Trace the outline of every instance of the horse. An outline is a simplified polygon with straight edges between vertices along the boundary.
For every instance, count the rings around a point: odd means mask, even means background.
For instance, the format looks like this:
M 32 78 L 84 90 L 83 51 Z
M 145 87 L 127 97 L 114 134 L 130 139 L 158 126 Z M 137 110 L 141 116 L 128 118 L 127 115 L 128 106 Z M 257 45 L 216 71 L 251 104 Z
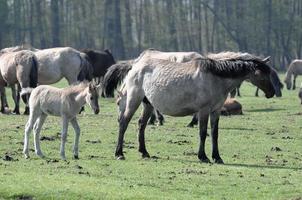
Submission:
M 90 49 L 82 49 L 81 52 L 85 53 L 88 57 L 89 61 L 93 67 L 93 78 L 97 80 L 98 83 L 102 77 L 106 74 L 108 68 L 114 64 L 116 63 L 114 58 L 110 50 L 106 49 L 103 51 L 94 50 Z
M 264 91 L 266 97 L 271 98 L 276 94 L 272 83 L 270 79 L 271 67 L 267 65 L 268 59 L 261 59 L 253 55 L 245 53 L 235 53 L 229 52 L 230 57 L 223 60 L 217 60 L 209 58 L 203 58 L 184 63 L 177 63 L 165 60 L 150 58 L 137 60 L 130 69 L 120 69 L 120 72 L 127 72 L 119 76 L 126 76 L 125 81 L 125 85 L 126 97 L 125 110 L 119 114 L 119 134 L 115 153 L 116 159 L 121 160 L 125 159 L 123 152 L 123 148 L 124 134 L 131 119 L 141 103 L 143 104 L 143 110 L 139 120 L 139 132 L 138 136 L 139 146 L 139 150 L 143 158 L 150 157 L 145 145 L 145 138 L 144 134 L 147 122 L 154 108 L 165 114 L 172 116 L 186 116 L 199 112 L 200 136 L 200 143 L 198 157 L 202 162 L 210 162 L 204 151 L 204 146 L 206 138 L 208 119 L 210 115 L 212 142 L 212 157 L 215 163 L 223 163 L 218 151 L 218 125 L 221 108 L 229 92 L 237 85 L 247 79 Z M 227 56 L 228 52 L 223 55 Z
M 31 48 L 32 51 L 36 57 L 38 64 L 38 84 L 42 85 L 46 84 L 46 85 L 55 83 L 59 81 L 63 78 L 67 80 L 69 85 L 74 84 L 78 81 L 82 81 L 86 80 L 91 81 L 93 77 L 93 69 L 88 59 L 89 59 L 87 55 L 76 50 L 70 47 L 58 47 L 56 48 L 52 48 L 40 50 L 39 49 Z M 20 46 L 9 48 L 0 50 L 3 52 L 17 51 L 22 49 L 26 47 Z M 19 100 L 16 100 L 17 104 L 19 104 Z M 27 106 L 25 110 L 28 110 Z
M 121 76 L 127 72 L 128 71 L 122 71 L 122 72 L 119 70 L 127 69 L 127 70 L 132 68 L 132 64 L 137 61 L 133 60 L 128 60 L 126 61 L 118 62 L 118 63 L 110 67 L 107 72 L 104 78 L 104 91 L 106 96 L 109 97 L 113 97 L 114 95 L 114 91 L 117 87 L 122 81 L 124 77 Z M 152 58 L 154 58 L 172 61 L 173 62 L 182 63 L 190 61 L 190 60 L 202 58 L 202 57 L 199 53 L 195 52 L 163 52 L 158 50 L 152 49 L 148 49 L 144 51 L 143 51 L 136 60 Z M 158 111 L 154 110 L 151 117 L 149 121 L 149 124 L 154 124 L 154 123 L 157 118 L 159 125 L 163 125 L 164 118 L 162 114 Z
M 242 110 L 242 106 L 235 98 L 229 97 L 228 97 L 224 103 L 221 109 L 221 115 L 225 116 L 234 115 L 241 115 L 243 114 Z M 195 113 L 192 118 L 191 122 L 186 126 L 193 128 L 195 124 L 196 126 L 198 123 L 198 113 Z
M 287 70 L 286 75 L 284 82 L 285 82 L 288 90 L 290 90 L 292 86 L 293 91 L 294 90 L 296 89 L 296 80 L 297 76 L 302 74 L 302 60 L 300 60 L 296 59 L 291 62 Z M 293 77 L 293 83 L 292 80 L 292 75 Z
M 29 88 L 33 88 L 37 86 L 38 80 L 38 62 L 36 57 L 33 52 L 26 50 L 20 50 L 22 51 L 10 52 L 6 52 L 8 53 L 1 52 L 0 57 L 0 88 L 2 104 L 1 105 L 1 112 L 3 113 L 5 110 L 5 106 L 6 106 L 4 97 L 5 93 L 5 86 L 8 85 L 12 87 L 18 84 L 21 90 Z M 20 115 L 19 106 L 19 101 L 20 97 L 16 96 L 16 92 L 13 91 L 12 93 L 15 103 L 15 107 L 13 112 Z M 28 95 L 22 97 L 24 102 L 27 106 Z M 29 111 L 25 110 L 25 114 Z
M 46 85 L 41 85 L 32 90 L 31 95 L 29 101 L 30 113 L 28 121 L 25 126 L 24 143 L 24 147 L 23 151 L 25 158 L 29 158 L 29 135 L 32 129 L 34 130 L 34 141 L 35 151 L 36 155 L 42 158 L 44 157 L 40 147 L 40 132 L 43 124 L 48 115 L 61 116 L 62 124 L 62 129 L 60 153 L 61 159 L 66 160 L 65 153 L 65 146 L 67 135 L 68 123 L 70 122 L 75 132 L 75 137 L 73 151 L 73 155 L 74 159 L 78 159 L 80 128 L 78 124 L 76 116 L 79 112 L 82 107 L 87 103 L 93 110 L 95 114 L 99 114 L 98 96 L 99 98 L 99 86 L 96 86 L 90 83 L 85 82 L 77 85 L 73 85 L 66 88 L 61 89 Z

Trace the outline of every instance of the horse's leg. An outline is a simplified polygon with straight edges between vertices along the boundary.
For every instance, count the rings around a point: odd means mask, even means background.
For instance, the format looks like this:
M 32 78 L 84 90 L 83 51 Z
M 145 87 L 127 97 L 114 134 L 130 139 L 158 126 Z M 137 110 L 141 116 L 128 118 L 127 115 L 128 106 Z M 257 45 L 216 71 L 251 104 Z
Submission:
M 297 89 L 296 88 L 296 81 L 297 75 L 294 75 L 293 82 L 293 90 Z
M 148 124 L 150 125 L 154 125 L 155 123 L 156 118 L 155 109 L 154 109 L 151 114 Z
M 155 108 L 155 111 L 156 117 L 158 121 L 158 125 L 161 125 L 159 126 L 163 125 L 164 120 L 164 116 L 157 110 Z
M 60 155 L 62 160 L 66 160 L 65 151 L 65 145 L 67 137 L 68 125 L 69 120 L 68 119 L 67 117 L 63 115 L 62 118 L 62 127 L 61 140 Z
M 242 85 L 240 85 L 238 86 L 237 86 L 236 90 L 237 88 L 237 96 L 241 97 L 240 91 L 240 87 Z
M 119 133 L 117 145 L 115 155 L 118 160 L 124 160 L 125 158 L 123 152 L 123 147 L 124 135 L 129 123 L 135 112 L 138 108 L 143 98 L 138 98 L 140 97 L 135 94 L 131 94 L 133 95 L 127 95 L 127 101 L 125 112 L 121 115 L 119 122 Z M 128 98 L 128 97 L 132 97 L 130 96 L 134 96 L 134 98 Z M 128 93 L 130 93 L 129 90 Z
M 18 88 L 16 91 L 15 85 L 12 85 L 11 88 L 12 93 L 12 97 L 14 101 L 15 105 L 15 107 L 13 111 L 13 113 L 20 115 L 18 114 L 20 114 L 19 107 L 20 94 Z
M 76 117 L 74 118 L 70 121 L 72 125 L 75 132 L 75 137 L 73 151 L 73 155 L 74 159 L 79 159 L 79 144 L 80 132 L 80 128 L 77 121 Z
M 1 113 L 5 113 L 5 98 L 6 100 L 5 93 L 5 87 L 4 86 L 0 86 L 0 91 L 1 95 L 0 93 L 1 97 Z
M 198 154 L 198 158 L 202 161 L 200 162 L 210 163 L 210 161 L 206 155 L 205 150 L 205 143 L 207 135 L 207 127 L 209 115 L 208 113 L 204 114 L 201 110 L 198 114 L 199 127 L 200 143 Z
M 37 115 L 34 113 L 32 113 L 29 117 L 28 122 L 26 124 L 25 129 L 24 140 L 24 144 L 23 153 L 26 159 L 29 158 L 29 136 L 34 124 L 35 123 L 37 119 Z
M 149 102 L 147 103 L 144 102 L 143 105 L 143 110 L 141 115 L 138 121 L 139 129 L 138 137 L 139 147 L 139 152 L 142 153 L 142 157 L 144 158 L 148 157 L 149 158 L 150 156 L 146 149 L 145 142 L 145 138 L 144 136 L 145 130 L 148 120 L 155 109 L 153 107 Z
M 223 164 L 223 160 L 221 158 L 219 154 L 218 143 L 218 128 L 220 113 L 219 111 L 215 111 L 210 114 L 211 128 L 212 146 L 212 157 L 215 163 L 222 164 Z
M 196 126 L 198 123 L 198 113 L 197 113 L 193 114 L 193 116 L 191 122 L 186 126 L 189 127 L 193 128 L 195 124 Z
M 257 87 L 255 94 L 256 97 L 260 96 L 259 95 L 259 88 Z
M 36 123 L 34 125 L 34 139 L 35 151 L 36 155 L 37 155 L 41 158 L 45 157 L 44 156 L 41 150 L 40 145 L 40 134 L 43 123 L 44 123 L 47 116 L 46 114 L 42 113 L 36 121 Z
M 231 98 L 234 98 L 236 95 L 236 88 L 234 88 L 230 93 Z

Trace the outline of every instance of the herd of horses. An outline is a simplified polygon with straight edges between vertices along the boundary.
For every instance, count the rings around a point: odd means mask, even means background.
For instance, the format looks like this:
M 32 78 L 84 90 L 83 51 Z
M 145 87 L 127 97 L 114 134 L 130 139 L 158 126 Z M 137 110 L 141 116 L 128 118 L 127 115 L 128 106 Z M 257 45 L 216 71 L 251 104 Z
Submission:
M 67 134 L 67 127 L 70 122 L 75 131 L 73 155 L 75 159 L 79 159 L 78 150 L 80 131 L 76 116 L 87 102 L 95 114 L 99 113 L 98 98 L 101 93 L 107 97 L 112 97 L 117 90 L 117 103 L 119 110 L 118 116 L 119 130 L 115 155 L 117 159 L 121 160 L 125 159 L 123 148 L 124 136 L 129 123 L 137 109 L 141 104 L 143 109 L 138 122 L 139 126 L 138 135 L 139 150 L 143 158 L 150 157 L 145 144 L 145 129 L 150 118 L 157 118 L 162 124 L 163 120 L 163 114 L 173 116 L 182 116 L 193 115 L 194 123 L 198 122 L 200 139 L 198 157 L 201 162 L 211 162 L 205 152 L 205 145 L 208 121 L 210 120 L 212 145 L 212 158 L 215 163 L 223 163 L 218 146 L 218 130 L 219 120 L 223 105 L 232 91 L 240 86 L 243 81 L 247 80 L 262 90 L 267 98 L 271 98 L 275 95 L 279 97 L 282 96 L 281 90 L 283 86 L 276 71 L 269 65 L 269 57 L 263 59 L 248 53 L 234 52 L 224 52 L 203 56 L 196 52 L 163 52 L 153 49 L 144 50 L 137 59 L 116 62 L 109 50 L 99 51 L 87 49 L 81 51 L 68 47 L 53 48 L 40 50 L 31 47 L 17 46 L 0 50 L 0 77 L 1 113 L 8 107 L 5 92 L 5 86 L 12 87 L 12 94 L 15 104 L 14 113 L 19 114 L 19 102 L 21 96 L 26 106 L 25 113 L 30 115 L 25 128 L 23 153 L 25 158 L 29 158 L 29 134 L 33 128 L 35 152 L 40 158 L 44 156 L 40 147 L 40 134 L 43 123 L 48 115 L 60 116 L 62 120 L 62 132 L 60 154 L 61 158 L 66 161 L 65 146 Z M 287 88 L 291 88 L 291 80 L 293 75 L 293 88 L 295 88 L 297 74 L 302 73 L 302 61 L 294 60 L 289 67 L 285 80 Z M 59 81 L 64 77 L 70 86 L 62 89 L 56 88 L 48 85 Z

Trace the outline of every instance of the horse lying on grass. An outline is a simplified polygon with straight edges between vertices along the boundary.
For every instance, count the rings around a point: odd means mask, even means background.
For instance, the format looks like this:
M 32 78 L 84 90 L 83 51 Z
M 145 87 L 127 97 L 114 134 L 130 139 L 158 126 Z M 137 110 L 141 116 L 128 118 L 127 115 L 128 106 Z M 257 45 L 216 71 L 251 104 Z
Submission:
M 99 87 L 86 82 L 80 84 L 61 89 L 50 86 L 44 85 L 39 86 L 31 91 L 31 95 L 29 101 L 30 113 L 28 121 L 25 127 L 24 143 L 24 147 L 23 151 L 25 158 L 29 158 L 29 134 L 33 128 L 34 134 L 34 140 L 35 152 L 40 158 L 44 157 L 40 147 L 40 132 L 43 124 L 45 120 L 48 115 L 61 116 L 62 120 L 62 129 L 61 142 L 60 155 L 63 160 L 66 160 L 65 153 L 65 146 L 67 135 L 68 123 L 70 122 L 74 128 L 75 134 L 73 153 L 74 158 L 78 159 L 80 128 L 77 121 L 76 116 L 79 112 L 82 107 L 87 103 L 93 110 L 95 114 L 99 114 L 98 96 L 99 98 Z
M 248 79 L 255 85 L 264 91 L 266 97 L 271 99 L 275 94 L 275 90 L 270 78 L 271 68 L 267 65 L 268 59 L 261 59 L 248 53 L 243 53 L 223 52 L 225 60 L 217 60 L 209 58 L 203 58 L 184 63 L 179 63 L 158 59 L 154 59 L 150 58 L 137 60 L 131 68 L 123 69 L 119 70 L 125 74 L 116 73 L 122 76 L 126 76 L 124 91 L 126 91 L 121 98 L 125 99 L 126 104 L 119 104 L 119 107 L 124 105 L 125 107 L 119 116 L 119 133 L 117 145 L 115 153 L 116 158 L 120 160 L 125 159 L 123 151 L 124 134 L 131 119 L 141 103 L 143 104 L 143 110 L 139 120 L 139 132 L 138 136 L 139 146 L 139 150 L 143 158 L 150 157 L 145 145 L 145 129 L 149 118 L 154 108 L 165 114 L 172 116 L 184 116 L 191 115 L 198 112 L 199 116 L 199 125 L 200 143 L 198 157 L 202 162 L 210 162 L 205 152 L 205 143 L 207 132 L 207 123 L 210 116 L 212 143 L 212 157 L 215 163 L 223 163 L 218 150 L 218 125 L 221 108 L 231 90 L 240 83 Z
M 227 98 L 225 102 L 224 103 L 223 107 L 221 109 L 221 115 L 227 116 L 232 115 L 241 115 L 243 114 L 242 109 L 242 105 L 234 98 Z M 188 127 L 193 127 L 198 124 L 198 113 L 195 113 L 192 118 L 191 122 L 186 126 Z

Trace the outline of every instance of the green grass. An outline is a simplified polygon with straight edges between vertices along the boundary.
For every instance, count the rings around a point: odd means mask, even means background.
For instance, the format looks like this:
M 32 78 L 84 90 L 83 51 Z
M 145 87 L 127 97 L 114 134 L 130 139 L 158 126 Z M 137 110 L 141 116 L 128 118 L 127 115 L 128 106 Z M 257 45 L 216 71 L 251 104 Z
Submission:
M 245 83 L 241 88 L 242 97 L 236 98 L 242 103 L 244 115 L 240 116 L 224 117 L 220 118 L 219 141 L 221 155 L 226 165 L 208 164 L 200 163 L 196 155 L 199 140 L 197 128 L 187 128 L 186 124 L 190 121 L 190 117 L 178 118 L 166 117 L 166 124 L 160 127 L 148 126 L 146 130 L 146 145 L 153 159 L 141 159 L 137 149 L 136 135 L 138 111 L 130 124 L 125 137 L 125 161 L 118 161 L 114 159 L 114 153 L 118 127 L 117 120 L 117 109 L 113 99 L 100 99 L 101 111 L 99 115 L 93 115 L 91 110 L 87 106 L 85 114 L 79 115 L 79 122 L 82 132 L 80 143 L 80 160 L 72 160 L 73 129 L 70 125 L 66 151 L 68 162 L 61 161 L 59 155 L 59 139 L 41 142 L 42 149 L 47 158 L 41 160 L 31 151 L 31 158 L 27 160 L 22 157 L 22 146 L 24 126 L 28 116 L 0 115 L 0 199 L 67 199 L 302 199 L 302 115 L 300 102 L 297 96 L 298 91 L 288 91 L 284 89 L 282 98 L 265 99 L 262 92 L 260 97 L 254 97 L 255 88 L 250 83 Z M 61 127 L 60 118 L 48 117 L 43 127 L 42 136 L 56 136 Z M 210 137 L 206 143 L 206 150 L 210 158 L 211 146 Z M 10 155 L 15 161 L 6 161 L 2 159 L 6 154 Z M 31 134 L 30 145 L 33 150 L 33 138 Z M 67 82 L 59 82 L 59 86 L 64 86 Z M 275 151 L 276 147 L 280 147 L 281 151 Z

